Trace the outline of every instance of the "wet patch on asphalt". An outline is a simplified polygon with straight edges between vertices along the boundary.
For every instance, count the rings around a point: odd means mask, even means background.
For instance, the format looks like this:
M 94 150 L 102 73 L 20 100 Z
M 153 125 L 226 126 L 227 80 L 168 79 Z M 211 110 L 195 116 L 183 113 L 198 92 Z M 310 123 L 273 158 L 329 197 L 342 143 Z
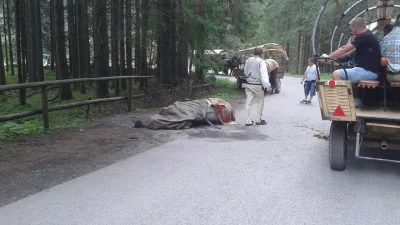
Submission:
M 328 141 L 329 140 L 329 136 L 328 135 L 320 134 L 314 134 L 313 137 L 323 140 Z
M 261 133 L 256 130 L 238 129 L 224 129 L 222 130 L 200 129 L 196 132 L 189 133 L 189 137 L 192 138 L 201 138 L 214 139 L 218 139 L 218 142 L 225 141 L 230 141 L 235 140 L 240 141 L 255 140 L 264 141 L 269 139 L 269 136 Z
M 309 127 L 306 125 L 300 125 L 302 126 L 297 126 L 295 127 L 305 128 L 303 129 L 311 130 L 313 132 L 312 136 L 319 139 L 327 141 L 329 141 L 329 134 L 327 134 L 324 132 L 320 130 L 313 128 Z

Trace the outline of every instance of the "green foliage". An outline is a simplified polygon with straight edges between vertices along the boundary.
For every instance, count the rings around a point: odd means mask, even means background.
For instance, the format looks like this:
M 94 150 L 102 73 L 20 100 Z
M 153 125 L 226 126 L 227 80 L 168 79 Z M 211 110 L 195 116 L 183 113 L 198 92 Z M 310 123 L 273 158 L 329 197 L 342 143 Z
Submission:
M 216 86 L 219 87 L 234 88 L 236 88 L 236 84 L 234 82 L 230 81 L 231 80 L 217 78 L 216 81 Z
M 244 95 L 243 89 L 241 89 L 237 88 L 235 82 L 230 81 L 226 79 L 217 78 L 215 82 L 215 88 L 212 92 L 211 97 L 208 93 L 202 97 L 220 98 L 226 100 L 230 100 L 235 99 L 240 97 Z
M 9 121 L 4 123 L 0 123 L 0 140 L 7 140 L 29 135 L 44 133 L 43 123 L 41 115 L 32 117 L 13 121 Z M 57 112 L 53 112 L 49 114 L 50 124 L 50 129 L 47 131 L 53 131 L 72 127 L 76 126 L 85 122 L 83 109 L 73 109 L 69 110 Z
M 17 74 L 13 75 L 11 75 L 11 72 L 6 72 L 6 80 L 7 84 L 17 84 L 18 82 L 18 76 Z M 49 81 L 57 79 L 56 78 L 56 76 L 55 71 L 48 70 L 44 70 L 45 81 Z M 17 73 L 17 69 L 15 66 L 15 70 Z
M 23 136 L 30 134 L 38 134 L 44 132 L 42 118 L 41 114 L 36 116 L 17 120 L 0 123 L 0 140 L 5 139 L 10 139 Z M 27 98 L 27 104 L 23 105 L 20 105 L 16 93 L 10 92 L 0 96 L 0 115 L 9 115 L 9 114 L 25 112 L 41 108 L 41 94 L 35 94 L 31 90 L 30 94 L 34 94 Z M 85 107 L 59 111 L 49 113 L 50 131 L 72 127 L 85 122 Z M 74 99 L 66 101 L 57 100 L 49 103 L 49 106 L 59 105 L 78 101 L 87 100 L 90 94 L 83 95 L 78 92 L 74 92 Z M 56 89 L 48 92 L 50 99 L 58 95 L 58 90 Z
M 41 108 L 41 94 L 40 89 L 27 89 L 27 103 L 24 105 L 20 105 L 18 98 L 18 91 L 9 91 L 0 96 L 0 115 L 9 115 L 9 114 L 25 112 Z M 10 139 L 27 135 L 43 133 L 44 132 L 42 118 L 41 114 L 37 116 L 11 121 L 0 123 L 0 140 L 6 139 Z M 50 127 L 50 131 L 72 127 L 85 122 L 85 107 L 59 111 L 49 113 Z M 49 102 L 49 106 L 59 105 L 79 101 L 88 100 L 89 96 L 93 96 L 95 95 L 88 90 L 88 94 L 82 94 L 77 91 L 73 93 L 74 98 L 66 101 L 57 100 Z M 45 80 L 55 80 L 55 73 L 49 70 L 45 70 Z M 7 83 L 9 84 L 18 83 L 17 75 L 13 76 L 7 73 Z M 49 99 L 59 96 L 58 89 L 50 89 L 48 92 Z

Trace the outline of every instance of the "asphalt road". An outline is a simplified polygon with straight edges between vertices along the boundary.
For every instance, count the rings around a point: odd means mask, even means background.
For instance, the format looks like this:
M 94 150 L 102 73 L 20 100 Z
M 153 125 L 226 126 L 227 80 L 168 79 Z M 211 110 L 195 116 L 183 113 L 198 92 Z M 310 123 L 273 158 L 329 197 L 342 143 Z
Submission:
M 320 119 L 320 113 L 317 101 L 310 105 L 303 105 L 298 102 L 302 99 L 302 87 L 299 79 L 286 77 L 283 81 L 281 94 L 267 96 L 264 117 L 269 125 L 244 127 L 244 105 L 236 110 L 239 125 L 233 126 L 225 126 L 220 130 L 210 127 L 196 129 L 188 135 L 118 163 L 0 208 L 0 224 L 10 225 L 25 224 L 35 225 L 62 224 L 104 225 L 117 224 L 208 224 L 364 224 L 398 224 L 400 220 L 400 191 L 399 166 L 393 164 L 356 160 L 351 156 L 355 152 L 350 150 L 347 170 L 340 172 L 331 171 L 328 162 L 328 141 L 314 137 L 316 134 L 327 135 L 330 123 Z M 255 106 L 251 114 L 255 115 Z

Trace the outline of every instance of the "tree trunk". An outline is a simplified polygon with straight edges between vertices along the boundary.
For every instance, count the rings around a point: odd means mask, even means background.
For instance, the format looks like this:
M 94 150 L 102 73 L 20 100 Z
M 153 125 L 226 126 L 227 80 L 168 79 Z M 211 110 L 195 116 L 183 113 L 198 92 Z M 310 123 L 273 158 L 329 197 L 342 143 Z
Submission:
M 132 1 L 128 0 L 127 0 L 125 10 L 127 11 L 125 12 L 126 18 L 126 56 L 127 70 L 129 75 L 133 75 L 133 68 L 132 64 L 133 60 L 132 53 L 132 10 Z
M 7 0 L 7 17 L 8 37 L 8 43 L 9 45 L 8 50 L 10 63 L 11 69 L 11 75 L 14 75 L 15 73 L 14 67 L 13 50 L 12 46 L 11 31 L 11 26 L 10 9 L 10 1 L 12 0 Z
M 188 31 L 187 26 L 188 26 L 186 16 L 183 10 L 183 8 L 185 1 L 183 0 L 179 0 L 178 5 L 179 14 L 178 17 L 179 17 L 181 21 L 178 28 L 178 45 L 176 66 L 177 68 L 177 74 L 179 78 L 186 78 L 188 74 L 189 49 L 189 44 L 188 40 L 185 35 L 186 35 Z
M 26 56 L 27 70 L 29 82 L 34 82 L 35 80 L 35 75 L 33 71 L 32 54 L 33 50 L 32 49 L 32 35 L 33 37 L 31 19 L 32 21 L 31 12 L 32 7 L 31 3 L 33 3 L 29 0 L 24 0 L 25 10 L 24 9 L 25 16 L 24 14 L 25 22 L 26 37 L 27 47 L 27 52 Z
M 79 73 L 78 77 L 80 78 L 84 78 L 88 77 L 89 70 L 88 70 L 90 62 L 91 61 L 87 61 L 87 58 L 85 52 L 86 46 L 90 45 L 89 44 L 89 40 L 85 38 L 87 38 L 88 23 L 87 20 L 87 11 L 85 11 L 87 7 L 87 0 L 79 0 L 76 2 L 77 14 L 76 18 L 77 30 L 77 34 L 78 38 L 77 41 L 78 47 L 77 45 L 78 51 L 78 69 Z M 80 91 L 83 95 L 86 91 L 85 86 L 85 83 L 81 83 L 80 86 Z
M 190 72 L 189 73 L 193 72 L 192 71 L 193 63 L 195 55 L 194 52 L 194 48 L 192 48 L 190 54 L 189 70 Z
M 6 71 L 9 72 L 9 59 L 8 54 L 7 35 L 6 16 L 4 16 L 6 11 L 5 3 L 3 0 L 3 20 L 4 36 L 5 41 L 4 43 L 5 51 L 6 67 Z
M 70 57 L 69 62 L 70 64 L 72 77 L 76 79 L 79 78 L 79 67 L 78 62 L 79 58 L 78 53 L 77 29 L 74 0 L 68 0 L 67 5 L 68 3 L 68 28 L 70 52 Z M 74 89 L 78 89 L 80 84 L 76 83 L 74 85 Z
M 156 65 L 157 65 L 156 69 L 156 73 L 157 83 L 160 84 L 161 84 L 161 66 L 162 68 L 161 61 L 161 50 L 162 52 L 161 45 L 161 36 L 159 32 L 160 32 L 159 30 L 161 26 L 160 25 L 157 27 L 158 32 L 156 40 Z
M 43 54 L 42 35 L 41 14 L 41 8 L 40 1 L 35 1 L 34 3 L 35 23 L 35 29 L 36 49 L 37 69 L 37 80 L 40 81 L 44 81 L 44 77 L 43 60 Z
M 135 0 L 135 7 L 136 11 L 135 18 L 135 59 L 135 65 L 136 75 L 140 75 L 142 74 L 140 68 L 141 70 L 141 61 L 140 63 L 141 55 L 141 47 L 140 49 L 141 41 L 141 29 L 140 6 L 140 0 Z
M 16 24 L 15 28 L 16 34 L 16 44 L 17 58 L 18 78 L 18 83 L 25 83 L 25 77 L 23 74 L 23 63 L 21 53 L 21 28 L 22 28 L 21 24 L 23 20 L 22 1 L 20 0 L 16 0 L 15 5 L 15 18 Z M 19 89 L 19 96 L 20 104 L 22 105 L 26 104 L 26 89 Z
M 301 36 L 300 49 L 299 59 L 298 70 L 301 72 L 299 73 L 303 73 L 304 63 L 303 64 L 304 60 L 304 57 L 305 53 L 304 55 L 305 47 L 305 40 L 306 36 L 304 35 Z
M 142 31 L 141 36 L 142 34 L 141 41 L 142 45 L 141 43 L 140 67 L 141 75 L 148 75 L 147 68 L 147 53 L 148 37 L 149 17 L 149 1 L 142 1 Z M 140 89 L 143 89 L 145 84 L 145 80 L 141 78 L 140 83 Z
M 118 49 L 119 51 L 118 44 L 119 44 L 118 39 L 118 21 L 119 17 L 118 13 L 119 3 L 120 0 L 113 0 L 111 6 L 111 54 L 112 66 L 111 64 L 112 70 L 112 75 L 115 76 L 119 76 L 119 58 Z M 120 95 L 120 91 L 119 82 L 118 80 L 113 81 L 113 82 L 115 90 L 115 95 L 118 96 Z
M 4 85 L 6 84 L 6 80 L 4 64 L 4 57 L 2 47 L 0 44 L 0 85 Z M 1 40 L 1 34 L 0 37 L 0 43 L 2 43 Z
M 196 74 L 198 77 L 200 82 L 204 81 L 205 79 L 204 68 L 203 64 L 206 41 L 205 32 L 206 34 L 205 28 L 205 24 L 201 23 L 197 23 L 197 44 L 196 49 L 197 53 L 196 54 L 197 62 L 195 65 L 195 70 Z M 206 10 L 204 4 L 203 4 L 199 6 L 199 16 L 204 19 L 207 19 L 205 18 Z
M 296 71 L 296 74 L 300 74 L 299 68 L 300 60 L 301 43 L 301 38 L 302 36 L 300 31 L 298 38 L 298 42 L 297 55 Z
M 56 57 L 55 50 L 56 49 L 55 44 L 55 33 L 54 16 L 54 0 L 50 0 L 50 31 L 51 35 L 50 40 L 51 38 L 51 70 L 54 71 L 55 69 L 55 61 Z
M 27 79 L 28 67 L 28 62 L 27 57 L 28 53 L 27 49 L 28 49 L 27 27 L 27 22 L 25 18 L 27 9 L 24 0 L 19 0 L 20 6 L 21 7 L 20 20 L 21 41 L 21 55 L 22 75 L 22 79 L 23 79 L 25 83 Z
M 174 21 L 177 21 L 176 9 L 177 7 L 176 0 L 172 0 L 170 4 L 172 8 L 170 9 L 171 13 L 171 18 L 169 21 L 170 37 L 171 41 L 170 39 L 171 47 L 170 45 L 171 71 L 171 81 L 172 83 L 176 83 L 178 78 L 178 73 L 176 64 L 177 58 L 177 38 L 178 40 L 177 33 L 177 23 Z
M 55 11 L 56 39 L 56 63 L 57 61 L 56 69 L 59 79 L 69 79 L 68 69 L 68 65 L 66 57 L 66 47 L 64 31 L 64 13 L 63 0 L 54 0 Z M 64 85 L 61 85 L 60 94 L 60 98 L 63 100 L 72 99 L 72 94 L 71 87 L 68 83 Z
M 37 49 L 38 49 L 35 31 L 34 30 L 36 26 L 36 16 L 35 9 L 36 7 L 34 2 L 29 0 L 26 0 L 26 19 L 27 21 L 26 25 L 27 31 L 28 37 L 27 35 L 28 45 L 28 53 L 27 58 L 28 66 L 29 82 L 36 82 L 38 81 L 37 70 Z
M 289 59 L 290 57 L 290 43 L 289 38 L 286 43 L 286 52 Z M 290 18 L 288 19 L 287 30 L 290 30 L 291 26 L 291 20 Z M 289 72 L 289 62 L 287 62 L 286 68 L 286 72 Z
M 149 50 L 150 54 L 149 56 L 149 60 L 148 67 L 149 75 L 155 75 L 153 70 L 152 70 L 154 63 L 155 44 L 154 41 L 152 41 L 149 47 L 150 47 Z M 152 40 L 156 40 L 156 33 L 154 27 L 152 30 Z
M 94 41 L 97 49 L 95 57 L 96 77 L 108 77 L 109 63 L 108 35 L 107 28 L 107 0 L 95 0 L 94 3 L 94 29 L 95 37 Z M 108 82 L 104 81 L 98 81 L 96 91 L 97 97 L 109 97 L 108 88 Z
M 124 36 L 124 5 L 125 1 L 123 0 L 119 0 L 119 5 L 118 9 L 119 13 L 119 18 L 118 22 L 119 28 L 118 36 L 119 46 L 119 52 L 120 56 L 119 57 L 120 61 L 119 70 L 120 68 L 119 74 L 122 76 L 124 76 L 125 66 L 125 50 L 124 43 L 125 45 Z M 127 85 L 126 80 L 121 80 L 122 85 L 122 89 L 125 90 L 127 89 Z M 126 0 L 129 1 L 131 0 Z
M 158 66 L 158 70 L 161 84 L 171 84 L 172 67 L 171 62 L 171 32 L 170 28 L 171 12 L 170 10 L 172 9 L 171 0 L 159 0 L 158 7 L 159 5 L 159 10 L 165 12 L 162 16 L 162 23 L 158 29 L 160 33 L 159 35 L 158 62 L 159 60 Z
M 92 30 L 93 48 L 93 65 L 90 67 L 93 68 L 95 71 L 95 65 L 96 61 L 95 57 L 96 57 L 97 48 L 95 39 L 97 34 L 94 32 L 96 32 L 95 23 L 94 14 L 95 16 L 95 7 L 94 9 L 95 2 L 98 0 L 91 0 L 92 10 L 92 18 L 91 22 Z M 96 76 L 96 74 L 93 75 Z
M 83 24 L 82 22 L 83 28 L 83 36 L 84 46 L 83 44 L 84 49 L 85 67 L 85 77 L 92 77 L 91 69 L 90 64 L 91 66 L 91 53 L 90 48 L 89 29 L 89 25 L 88 6 L 88 0 L 81 0 L 83 1 L 78 1 L 79 3 L 83 3 L 83 12 L 82 16 Z M 94 53 L 93 55 L 93 60 L 94 58 Z

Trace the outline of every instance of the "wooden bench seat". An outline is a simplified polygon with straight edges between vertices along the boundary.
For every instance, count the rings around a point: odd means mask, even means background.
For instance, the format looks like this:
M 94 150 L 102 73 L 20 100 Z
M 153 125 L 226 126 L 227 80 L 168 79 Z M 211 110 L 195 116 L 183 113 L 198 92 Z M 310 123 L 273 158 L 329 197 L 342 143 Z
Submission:
M 358 83 L 358 87 L 367 88 L 371 88 L 373 89 L 380 86 L 380 82 L 379 81 L 367 80 L 360 80 Z
M 400 81 L 388 81 L 389 86 L 393 88 L 400 87 Z
M 389 87 L 395 88 L 400 87 L 400 79 L 399 81 L 400 74 L 398 73 L 395 74 L 390 72 L 386 72 L 386 77 L 385 77 L 387 81 Z

